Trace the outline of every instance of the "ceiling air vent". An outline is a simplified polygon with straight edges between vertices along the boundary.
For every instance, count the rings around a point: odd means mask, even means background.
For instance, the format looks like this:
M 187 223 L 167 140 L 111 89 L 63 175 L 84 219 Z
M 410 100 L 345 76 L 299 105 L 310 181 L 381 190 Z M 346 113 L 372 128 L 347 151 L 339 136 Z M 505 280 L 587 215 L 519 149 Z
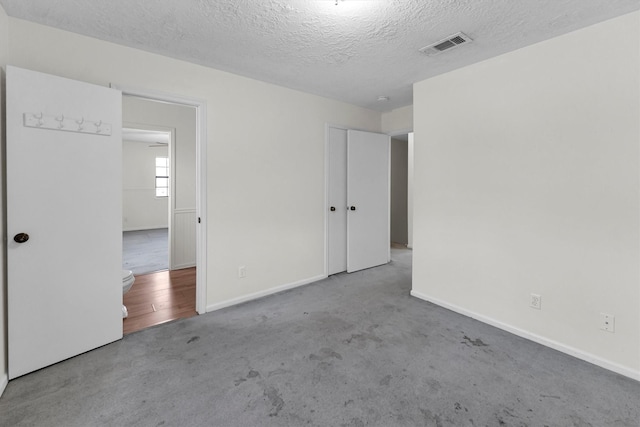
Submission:
M 463 44 L 467 44 L 473 41 L 471 38 L 465 34 L 460 32 L 434 43 L 419 49 L 419 51 L 429 56 L 434 56 L 439 54 L 445 51 L 453 49 Z

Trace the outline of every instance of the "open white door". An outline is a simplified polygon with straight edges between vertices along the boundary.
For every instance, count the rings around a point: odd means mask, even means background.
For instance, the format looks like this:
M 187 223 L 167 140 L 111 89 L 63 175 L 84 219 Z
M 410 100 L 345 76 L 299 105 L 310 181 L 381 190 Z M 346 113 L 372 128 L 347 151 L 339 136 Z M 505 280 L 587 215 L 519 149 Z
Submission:
M 370 132 L 347 130 L 347 199 L 348 203 L 347 228 L 347 271 L 352 272 L 388 263 L 390 261 L 389 184 L 389 159 L 390 141 L 389 136 Z
M 122 338 L 121 287 L 122 239 L 121 230 L 121 92 L 116 90 L 13 67 L 7 67 L 6 86 L 7 159 L 8 357 L 9 379 L 17 377 Z

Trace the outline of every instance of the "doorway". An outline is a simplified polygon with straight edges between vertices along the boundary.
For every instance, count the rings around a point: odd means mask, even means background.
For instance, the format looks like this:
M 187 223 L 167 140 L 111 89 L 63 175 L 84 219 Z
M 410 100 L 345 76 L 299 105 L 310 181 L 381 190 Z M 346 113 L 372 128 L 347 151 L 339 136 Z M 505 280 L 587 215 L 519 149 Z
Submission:
M 383 134 L 349 129 L 333 126 L 327 126 L 326 135 L 326 268 L 327 276 L 345 271 L 349 273 L 388 263 L 390 259 L 389 228 L 389 137 Z
M 408 243 L 408 134 L 391 137 L 390 162 L 390 240 L 393 247 L 407 247 Z
M 134 257 L 123 259 L 123 269 L 133 271 L 135 280 L 131 289 L 124 297 L 127 316 L 123 322 L 123 328 L 126 333 L 168 321 L 195 315 L 195 275 L 191 273 L 175 284 L 174 272 L 195 267 L 196 263 L 196 159 L 196 111 L 194 107 L 158 101 L 125 95 L 123 99 L 123 123 L 127 130 L 123 134 L 123 254 Z M 125 137 L 139 141 L 127 141 Z
M 413 132 L 409 131 L 391 134 L 390 176 L 390 184 L 391 188 L 390 201 L 390 238 L 392 246 L 403 248 L 404 247 L 411 249 L 413 238 Z
M 122 338 L 122 293 L 113 286 L 121 283 L 122 248 L 121 167 L 122 91 L 33 71 L 7 66 L 7 157 L 14 168 L 7 167 L 7 199 L 11 201 L 7 214 L 7 232 L 15 236 L 8 246 L 8 340 L 9 377 L 14 378 Z M 206 309 L 206 221 L 206 144 L 206 105 L 203 101 L 125 89 L 123 93 L 194 107 L 196 112 L 196 171 L 196 221 L 194 225 L 196 238 L 196 310 L 202 314 Z M 75 259 L 73 275 L 68 272 L 68 259 Z
M 176 318 L 205 313 L 206 309 L 206 225 L 204 221 L 206 215 L 206 103 L 201 100 L 137 89 L 113 86 L 123 92 L 123 117 L 129 126 L 170 133 L 168 155 L 169 159 L 167 208 L 168 224 L 168 245 L 169 261 L 167 270 L 136 277 L 136 283 L 156 288 L 153 292 L 165 294 L 167 301 L 152 305 L 145 302 L 145 310 L 157 312 L 162 309 L 184 312 Z M 185 316 L 184 303 L 185 294 L 193 306 Z M 185 125 L 176 115 L 189 115 L 191 121 Z M 174 319 L 164 317 L 158 323 Z M 175 307 L 171 308 L 169 304 L 180 305 L 179 310 Z M 160 114 L 153 114 L 153 110 L 160 110 Z M 154 173 L 154 179 L 163 177 Z M 132 298 L 137 293 L 130 291 Z
M 123 239 L 123 270 L 131 270 L 135 276 L 169 269 L 169 209 L 171 202 L 170 181 L 171 183 L 170 152 L 173 130 L 146 125 L 134 126 L 125 122 L 122 134 L 123 146 L 123 169 L 122 221 Z

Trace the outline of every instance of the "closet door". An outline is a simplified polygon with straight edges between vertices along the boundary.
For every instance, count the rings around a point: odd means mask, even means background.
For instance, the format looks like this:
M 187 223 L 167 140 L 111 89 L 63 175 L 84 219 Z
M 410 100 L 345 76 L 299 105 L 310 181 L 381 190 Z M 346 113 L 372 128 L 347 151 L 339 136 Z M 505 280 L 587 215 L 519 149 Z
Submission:
M 390 145 L 390 139 L 388 135 L 361 131 L 347 130 L 347 202 L 348 206 L 347 223 L 347 271 L 352 272 L 388 263 L 390 259 Z
M 14 378 L 122 338 L 122 300 L 121 165 L 122 161 L 121 118 L 121 92 L 112 89 L 9 66 L 6 77 L 7 180 L 8 346 L 9 377 Z
M 330 275 L 346 271 L 347 267 L 347 133 L 346 129 L 329 128 L 329 134 L 327 154 L 328 158 L 328 178 L 327 183 L 329 187 L 328 196 L 329 209 L 328 214 L 328 274 Z
M 334 128 L 328 128 L 327 165 L 328 180 L 327 265 L 329 275 L 346 271 L 351 272 L 387 263 L 390 259 L 389 218 L 389 156 L 390 144 L 388 135 Z

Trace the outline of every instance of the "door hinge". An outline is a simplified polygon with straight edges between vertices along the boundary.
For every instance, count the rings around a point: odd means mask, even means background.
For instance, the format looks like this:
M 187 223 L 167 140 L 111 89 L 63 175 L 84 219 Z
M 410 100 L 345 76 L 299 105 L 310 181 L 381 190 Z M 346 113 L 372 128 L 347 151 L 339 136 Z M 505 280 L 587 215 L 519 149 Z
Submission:
M 201 219 L 202 218 L 198 217 L 198 223 L 201 223 Z

